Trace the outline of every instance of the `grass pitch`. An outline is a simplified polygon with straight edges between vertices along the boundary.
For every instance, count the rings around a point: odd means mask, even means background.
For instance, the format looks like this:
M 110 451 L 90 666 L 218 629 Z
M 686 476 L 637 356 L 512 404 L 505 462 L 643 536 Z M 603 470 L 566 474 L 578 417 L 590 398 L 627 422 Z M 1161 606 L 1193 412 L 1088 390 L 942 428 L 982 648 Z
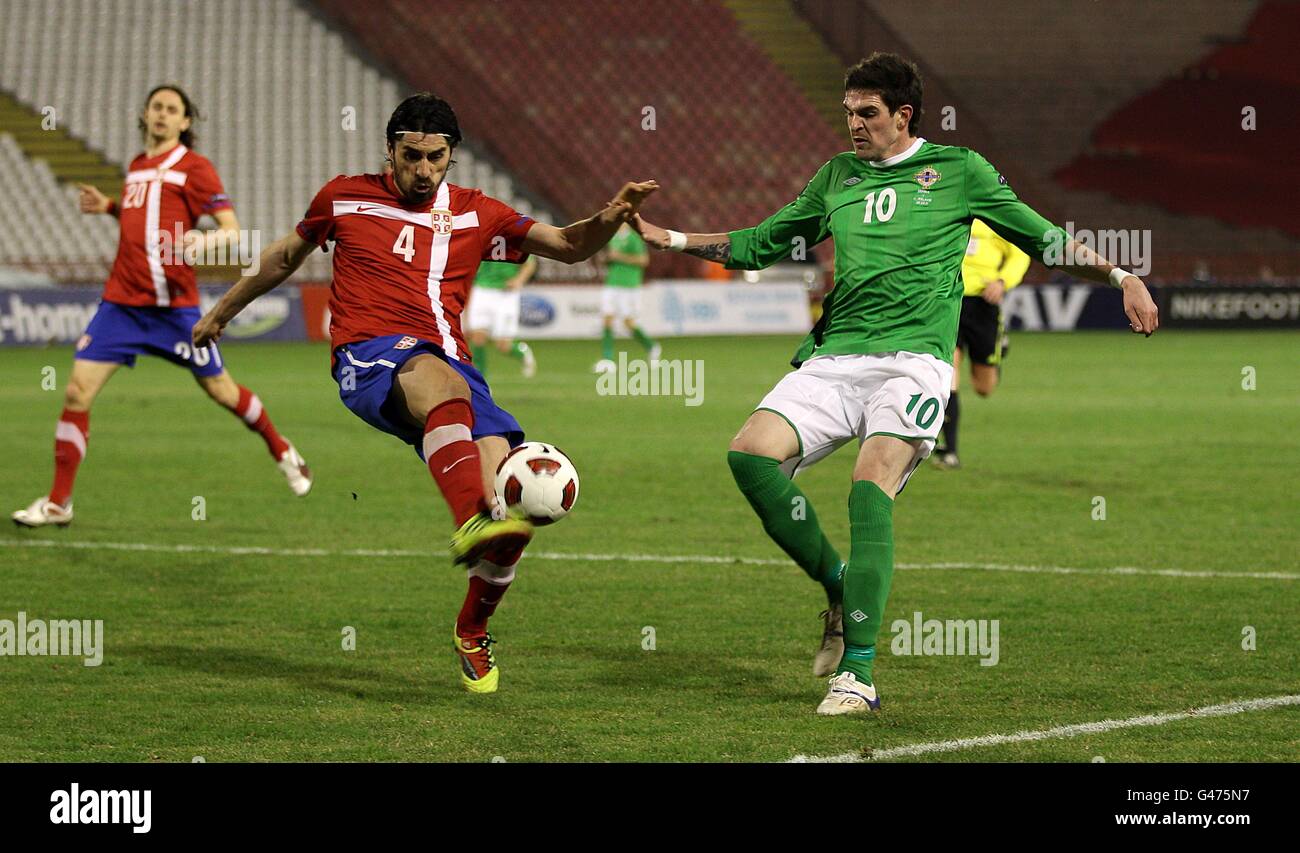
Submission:
M 308 499 L 293 498 L 257 438 L 206 399 L 185 372 L 153 359 L 117 374 L 96 405 L 69 530 L 0 531 L 0 618 L 103 619 L 106 649 L 99 668 L 70 657 L 0 657 L 0 761 L 354 760 L 777 761 L 1180 711 L 1225 702 L 1300 693 L 1300 540 L 1295 472 L 1300 470 L 1300 386 L 1294 334 L 1160 333 L 1149 341 L 1117 334 L 1018 335 L 999 391 L 987 401 L 963 394 L 962 471 L 920 470 L 895 508 L 897 570 L 885 619 L 999 619 L 999 664 L 983 667 L 975 656 L 891 656 L 885 630 L 876 674 L 885 709 L 875 717 L 815 718 L 825 684 L 810 675 L 824 597 L 765 537 L 725 467 L 726 442 L 785 368 L 793 338 L 667 340 L 664 357 L 704 360 L 704 405 L 688 408 L 680 397 L 599 397 L 590 371 L 597 343 L 535 343 L 542 372 L 528 382 L 501 356 L 489 365 L 495 394 L 534 437 L 557 443 L 577 462 L 583 489 L 573 517 L 540 532 L 494 622 L 502 690 L 485 698 L 462 693 L 448 637 L 465 585 L 445 554 L 450 521 L 424 468 L 409 448 L 367 426 L 338 403 L 323 345 L 233 345 L 223 348 L 234 377 L 259 393 L 280 430 L 300 447 L 318 477 Z M 1300 761 L 1300 705 L 1248 713 L 923 755 L 923 761 Z M 70 350 L 5 350 L 0 359 L 0 411 L 10 442 L 0 492 L 6 512 L 23 506 L 49 486 L 53 429 L 62 393 L 41 389 L 42 367 L 55 366 L 61 389 Z M 852 455 L 846 448 L 799 478 L 834 542 L 847 554 L 846 500 Z M 342 649 L 343 628 L 356 629 L 356 650 Z M 1242 389 L 1244 367 L 1255 368 L 1256 390 Z M 207 520 L 193 520 L 194 498 L 203 497 Z M 1113 573 L 1121 566 L 1180 574 Z

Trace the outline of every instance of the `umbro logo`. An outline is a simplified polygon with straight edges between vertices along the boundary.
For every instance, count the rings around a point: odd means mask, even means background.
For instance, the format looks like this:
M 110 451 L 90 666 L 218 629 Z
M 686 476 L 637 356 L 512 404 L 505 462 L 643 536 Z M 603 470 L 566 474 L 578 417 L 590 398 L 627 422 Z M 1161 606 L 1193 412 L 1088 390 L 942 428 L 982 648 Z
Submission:
M 859 183 L 863 180 L 860 176 L 855 176 L 847 179 L 843 182 L 843 186 L 849 187 Z
M 854 621 L 859 623 L 868 619 L 869 617 L 859 609 L 852 612 L 849 615 Z

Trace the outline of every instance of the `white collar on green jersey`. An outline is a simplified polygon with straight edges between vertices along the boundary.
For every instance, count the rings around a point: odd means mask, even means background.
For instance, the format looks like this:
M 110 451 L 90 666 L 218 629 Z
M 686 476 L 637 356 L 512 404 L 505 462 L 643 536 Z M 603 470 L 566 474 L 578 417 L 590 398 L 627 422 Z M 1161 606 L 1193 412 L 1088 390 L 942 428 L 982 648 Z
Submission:
M 892 166 L 902 162 L 915 154 L 926 140 L 922 137 L 918 137 L 914 141 L 912 145 L 902 152 L 880 161 L 868 161 L 870 166 L 878 168 Z

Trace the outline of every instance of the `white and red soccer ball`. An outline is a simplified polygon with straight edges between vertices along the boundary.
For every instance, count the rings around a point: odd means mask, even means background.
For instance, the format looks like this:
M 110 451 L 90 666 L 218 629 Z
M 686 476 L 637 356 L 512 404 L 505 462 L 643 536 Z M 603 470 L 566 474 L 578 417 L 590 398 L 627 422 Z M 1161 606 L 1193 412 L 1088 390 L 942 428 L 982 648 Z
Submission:
M 512 450 L 502 461 L 496 472 L 495 487 L 497 493 L 511 514 L 524 518 L 539 526 L 551 524 L 567 515 L 576 503 L 579 491 L 579 478 L 575 467 L 570 459 L 554 445 L 538 442 L 525 442 Z

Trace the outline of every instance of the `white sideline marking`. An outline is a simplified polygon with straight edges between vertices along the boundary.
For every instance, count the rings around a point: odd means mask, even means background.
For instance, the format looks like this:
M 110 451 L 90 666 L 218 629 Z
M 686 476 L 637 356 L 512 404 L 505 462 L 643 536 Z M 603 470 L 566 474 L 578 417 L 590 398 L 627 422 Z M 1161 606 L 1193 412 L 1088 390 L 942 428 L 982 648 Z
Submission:
M 1183 712 L 1148 715 L 1116 720 L 1107 720 L 1063 726 L 1045 730 L 1028 730 L 1006 735 L 991 735 L 909 745 L 873 751 L 869 757 L 859 752 L 852 752 L 826 756 L 797 755 L 787 763 L 850 763 L 916 756 L 927 754 L 1075 736 L 1081 734 L 1097 734 L 1125 728 L 1162 725 L 1170 722 L 1207 717 L 1225 716 L 1291 705 L 1300 705 L 1300 694 L 1232 702 L 1204 707 Z
M 52 539 L 0 539 L 0 547 L 37 547 L 172 553 L 207 553 L 242 556 L 418 558 L 423 559 L 438 556 L 433 550 L 367 549 L 277 548 L 254 546 L 230 546 L 77 541 L 60 541 Z M 1088 568 L 965 562 L 939 562 L 935 563 L 896 563 L 896 570 L 972 570 L 1021 573 L 1183 577 L 1192 578 L 1244 578 L 1291 581 L 1300 580 L 1300 573 L 1255 571 L 1232 572 L 1208 570 L 1153 569 L 1131 567 Z M 792 565 L 789 559 L 685 555 L 569 553 L 538 551 L 528 551 L 527 556 L 533 559 L 582 562 L 641 562 L 667 564 L 697 563 L 701 564 Z

